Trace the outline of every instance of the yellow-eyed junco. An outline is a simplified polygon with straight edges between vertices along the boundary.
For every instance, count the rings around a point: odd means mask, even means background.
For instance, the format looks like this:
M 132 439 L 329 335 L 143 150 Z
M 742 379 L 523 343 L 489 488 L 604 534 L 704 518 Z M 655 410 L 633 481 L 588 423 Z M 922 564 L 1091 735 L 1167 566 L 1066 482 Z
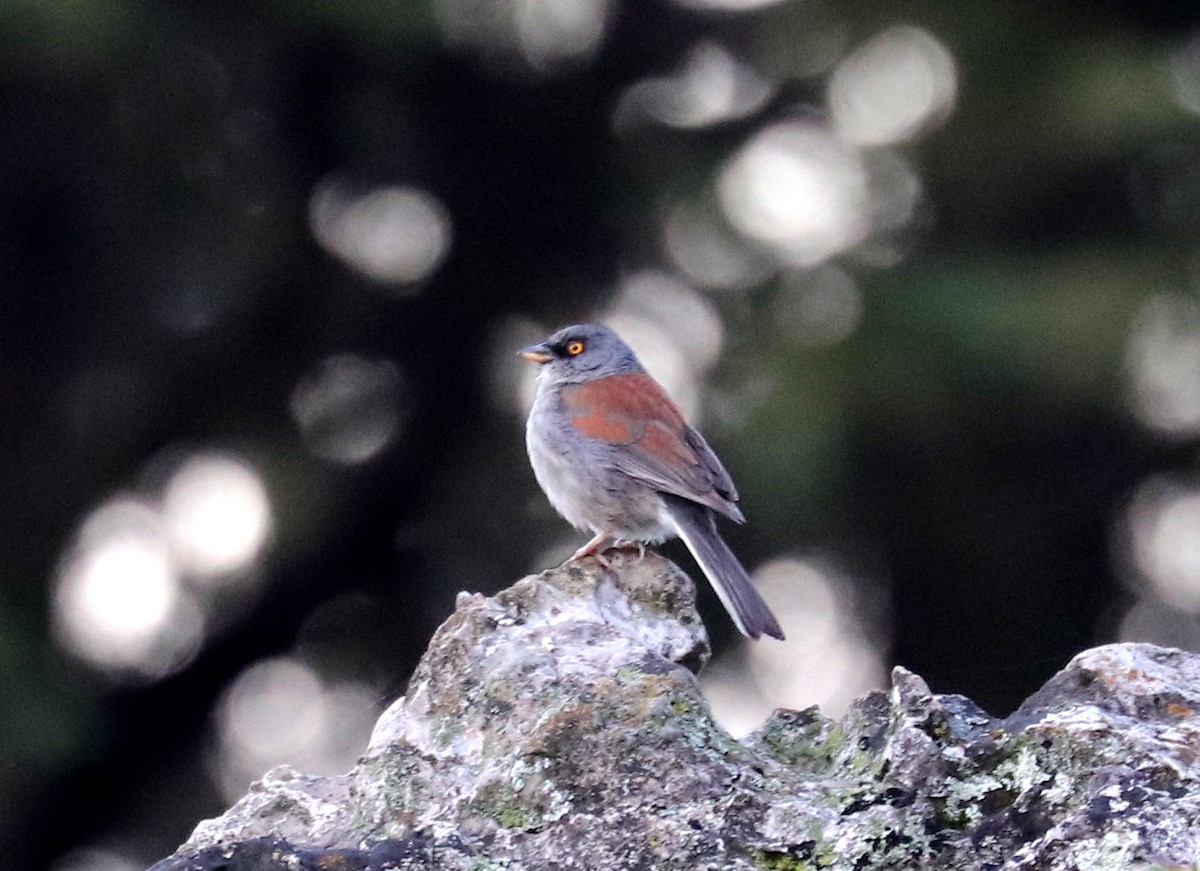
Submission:
M 784 637 L 778 622 L 753 585 L 749 575 L 717 532 L 714 511 L 744 523 L 736 489 L 727 471 L 701 435 L 688 425 L 679 409 L 618 336 L 603 326 L 587 324 L 565 327 L 542 342 L 520 350 L 520 355 L 541 365 L 537 393 L 526 427 L 527 450 L 537 480 L 556 511 L 577 528 L 594 532 L 594 538 L 576 552 L 573 559 L 594 555 L 616 540 L 650 544 L 675 536 L 682 538 L 740 631 L 748 637 Z

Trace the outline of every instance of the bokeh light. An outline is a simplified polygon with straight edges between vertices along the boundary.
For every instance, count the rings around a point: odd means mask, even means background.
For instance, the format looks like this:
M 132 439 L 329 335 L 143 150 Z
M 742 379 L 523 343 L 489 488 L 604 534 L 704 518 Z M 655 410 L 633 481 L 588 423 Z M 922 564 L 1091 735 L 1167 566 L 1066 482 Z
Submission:
M 280 657 L 257 662 L 241 673 L 225 691 L 214 713 L 218 742 L 214 774 L 223 793 L 231 802 L 244 793 L 249 784 L 277 765 L 289 764 L 307 773 L 333 775 L 349 771 L 363 750 L 380 709 L 378 693 L 358 683 L 327 683 L 308 665 L 292 657 Z
M 730 227 L 718 204 L 707 198 L 699 198 L 678 203 L 667 211 L 663 230 L 665 254 L 688 281 L 706 289 L 734 290 L 748 288 L 763 281 L 770 276 L 776 267 L 771 258 L 746 244 L 745 240 Z
M 88 514 L 68 547 L 57 573 L 53 615 L 57 638 L 65 648 L 113 678 L 123 681 L 153 681 L 186 667 L 200 649 L 211 626 L 210 613 L 216 588 L 243 582 L 263 548 L 272 524 L 266 486 L 249 464 L 228 454 L 198 450 L 173 461 L 164 485 L 143 496 L 123 495 L 109 499 Z
M 885 236 L 906 229 L 913 221 L 923 200 L 924 189 L 921 179 L 910 161 L 897 150 L 882 148 L 868 150 L 864 158 L 872 199 L 870 218 L 872 232 L 874 236 L 868 244 L 860 247 L 855 253 L 859 262 L 878 268 L 895 265 L 903 254 L 903 249 L 885 244 Z
M 858 152 L 817 125 L 797 121 L 781 123 L 757 134 L 734 156 L 720 175 L 718 190 L 724 211 L 733 226 L 751 239 L 763 244 L 784 262 L 796 266 L 813 265 L 849 249 L 865 239 L 871 227 L 868 218 L 871 200 L 866 169 Z
M 162 509 L 165 526 L 181 570 L 194 580 L 226 581 L 249 566 L 263 547 L 271 527 L 271 514 L 266 488 L 258 474 L 244 462 L 222 454 L 200 453 L 188 457 L 171 476 L 164 490 Z
M 197 652 L 204 631 L 201 611 L 188 592 L 181 587 L 166 528 L 159 513 L 147 503 L 128 497 L 118 497 L 98 507 L 84 522 L 57 577 L 53 620 L 60 642 L 79 657 L 117 676 L 156 679 L 179 669 Z
M 192 238 L 189 250 L 172 252 L 170 262 L 163 253 L 149 257 L 143 265 L 148 292 L 151 296 L 152 316 L 167 329 L 180 334 L 196 334 L 210 329 L 254 296 L 256 286 L 247 280 L 241 264 L 231 262 L 215 238 L 205 239 Z M 218 231 L 208 231 L 216 236 Z
M 745 12 L 776 5 L 786 0 L 674 0 L 679 6 L 700 10 L 709 10 L 721 12 Z
M 822 264 L 811 269 L 791 271 L 782 276 L 773 309 L 778 326 L 787 337 L 798 344 L 810 347 L 831 347 L 851 336 L 861 319 L 863 311 L 862 294 L 854 278 L 842 268 L 829 264 Z
M 606 33 L 611 15 L 610 0 L 437 0 L 435 11 L 444 40 L 452 46 L 474 50 L 486 57 L 519 60 L 529 72 L 550 73 L 564 66 L 578 65 L 591 59 L 599 49 Z
M 293 390 L 289 403 L 290 411 L 305 443 L 312 452 L 323 459 L 342 464 L 356 464 L 366 462 L 384 450 L 399 434 L 406 416 L 404 382 L 399 366 L 389 360 L 380 358 L 373 359 L 351 354 L 336 354 L 321 360 L 314 369 L 303 377 Z
M 604 36 L 610 11 L 609 0 L 516 0 L 514 5 L 517 36 L 523 54 L 532 67 L 539 69 L 554 66 L 562 62 L 590 58 L 598 49 Z
M 1141 577 L 1148 581 L 1159 599 L 1175 609 L 1191 613 L 1200 613 L 1200 488 L 1177 480 L 1156 476 L 1141 484 L 1130 503 L 1127 522 L 1129 526 L 1134 564 Z
M 1142 422 L 1153 429 L 1176 436 L 1200 434 L 1200 302 L 1188 294 L 1159 292 L 1149 297 L 1133 321 L 1127 346 L 1126 363 L 1129 374 L 1132 407 Z
M 1116 635 L 1119 642 L 1151 643 L 1195 652 L 1200 651 L 1200 615 L 1182 612 L 1150 596 L 1143 596 L 1136 599 L 1128 608 L 1120 620 Z
M 314 239 L 331 254 L 359 273 L 377 282 L 408 287 L 428 278 L 438 268 L 449 253 L 452 239 L 451 219 L 445 208 L 428 192 L 414 187 L 384 186 L 363 190 L 338 175 L 324 178 L 315 186 L 310 200 L 309 219 Z
M 765 564 L 753 573 L 757 586 L 777 616 L 788 640 L 782 642 L 766 641 L 744 644 L 734 653 L 718 659 L 702 674 L 701 683 L 717 720 L 736 737 L 757 728 L 774 709 L 781 707 L 800 709 L 817 704 L 825 716 L 838 717 L 864 692 L 886 686 L 886 638 L 855 605 L 851 597 L 852 581 L 822 561 L 782 559 Z
M 645 119 L 671 127 L 684 129 L 699 128 L 745 117 L 760 109 L 771 97 L 774 91 L 771 83 L 734 57 L 726 48 L 716 42 L 704 40 L 692 48 L 679 71 L 672 76 L 646 79 L 629 87 L 620 99 L 614 117 L 618 128 Z
M 99 846 L 79 848 L 71 851 L 58 858 L 51 867 L 50 871 L 143 871 L 145 863 L 137 860 L 117 849 Z
M 1169 73 L 1174 96 L 1181 107 L 1195 114 L 1200 114 L 1200 35 L 1198 33 L 1170 54 L 1169 61 Z
M 860 145 L 877 146 L 905 141 L 947 116 L 952 109 L 957 89 L 955 66 L 952 55 L 935 37 L 919 27 L 899 25 L 887 29 L 855 50 L 840 62 L 829 79 L 828 99 L 835 130 L 842 139 Z

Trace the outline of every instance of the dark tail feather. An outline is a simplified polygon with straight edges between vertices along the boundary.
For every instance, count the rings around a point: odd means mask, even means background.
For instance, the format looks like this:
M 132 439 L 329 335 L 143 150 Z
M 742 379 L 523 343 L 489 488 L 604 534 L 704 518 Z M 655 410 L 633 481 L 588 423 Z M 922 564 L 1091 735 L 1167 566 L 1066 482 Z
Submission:
M 740 632 L 750 638 L 758 638 L 764 633 L 782 641 L 784 635 L 776 619 L 765 602 L 756 590 L 747 572 L 719 535 L 712 510 L 695 502 L 664 494 L 668 512 L 675 524 L 676 530 L 718 595 Z

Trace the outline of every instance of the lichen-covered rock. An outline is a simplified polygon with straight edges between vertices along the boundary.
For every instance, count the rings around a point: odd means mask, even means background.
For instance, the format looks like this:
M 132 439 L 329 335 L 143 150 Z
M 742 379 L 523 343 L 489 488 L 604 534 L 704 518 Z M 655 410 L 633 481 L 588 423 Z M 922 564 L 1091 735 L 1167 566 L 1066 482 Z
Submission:
M 932 695 L 920 677 L 896 668 L 891 694 L 871 693 L 835 725 L 814 712 L 778 712 L 747 743 L 819 782 L 856 777 L 841 818 L 822 830 L 813 846 L 836 854 L 819 862 L 835 867 L 985 869 L 1115 869 L 1160 866 L 1195 868 L 1200 858 L 1200 656 L 1146 645 L 1111 645 L 1082 653 L 1008 719 L 996 721 L 963 697 Z
M 404 697 L 382 715 L 360 764 L 344 777 L 309 777 L 284 768 L 271 772 L 224 816 L 200 824 L 188 842 L 154 871 L 221 869 L 751 869 L 1115 869 L 1196 866 L 1200 849 L 1200 656 L 1143 645 L 1113 645 L 1082 653 L 1007 720 L 995 720 L 964 697 L 933 695 L 919 677 L 897 668 L 890 693 L 870 693 L 837 723 L 815 711 L 780 711 L 742 744 L 714 724 L 695 679 L 709 652 L 690 580 L 664 559 L 623 551 L 610 554 L 607 569 L 591 559 L 525 579 L 494 597 L 461 595 L 456 613 L 438 630 Z

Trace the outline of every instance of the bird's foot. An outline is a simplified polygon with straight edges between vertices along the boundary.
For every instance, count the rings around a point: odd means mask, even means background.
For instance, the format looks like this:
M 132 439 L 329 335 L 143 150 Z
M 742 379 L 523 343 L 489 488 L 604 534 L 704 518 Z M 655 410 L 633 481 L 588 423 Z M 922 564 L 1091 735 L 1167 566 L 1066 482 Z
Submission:
M 601 551 L 614 542 L 614 538 L 608 532 L 601 532 L 596 535 L 584 545 L 577 550 L 566 562 L 574 562 L 587 557 L 592 557 L 605 569 L 611 568 L 609 561 L 602 555 Z
M 612 545 L 615 548 L 636 547 L 639 554 L 639 559 L 644 559 L 646 552 L 646 547 L 644 542 L 629 539 L 617 538 Z

